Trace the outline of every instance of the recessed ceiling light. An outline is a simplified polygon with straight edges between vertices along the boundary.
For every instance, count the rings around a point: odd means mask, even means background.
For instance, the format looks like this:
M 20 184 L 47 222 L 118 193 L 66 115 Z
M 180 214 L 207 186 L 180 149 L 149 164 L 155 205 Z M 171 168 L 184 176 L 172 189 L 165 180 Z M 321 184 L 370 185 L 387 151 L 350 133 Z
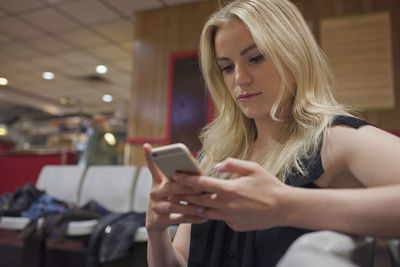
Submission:
M 100 74 L 103 74 L 107 73 L 108 69 L 106 66 L 102 65 L 98 65 L 97 67 L 96 65 L 96 72 Z
M 112 102 L 113 98 L 112 95 L 106 94 L 102 96 L 102 100 L 105 102 Z
M 8 80 L 6 78 L 0 77 L 0 86 L 6 86 L 8 84 Z
M 43 72 L 42 75 L 43 78 L 47 80 L 51 80 L 54 79 L 55 76 L 54 73 L 50 72 Z

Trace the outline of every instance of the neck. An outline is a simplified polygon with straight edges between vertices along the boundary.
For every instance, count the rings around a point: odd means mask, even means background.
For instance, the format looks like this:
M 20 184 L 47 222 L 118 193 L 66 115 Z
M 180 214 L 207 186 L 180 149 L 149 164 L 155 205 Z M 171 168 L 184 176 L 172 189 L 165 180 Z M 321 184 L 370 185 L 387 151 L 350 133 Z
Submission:
M 270 118 L 267 119 L 263 118 L 265 119 L 261 119 L 255 120 L 255 122 L 257 130 L 257 137 L 256 142 L 260 144 L 267 144 L 271 142 L 277 142 L 287 129 L 287 126 L 285 122 L 275 121 Z
M 285 132 L 287 130 L 286 123 L 274 121 L 270 118 L 266 119 L 265 118 L 261 119 L 256 119 L 255 122 L 257 130 L 257 138 L 253 144 L 247 159 L 259 162 L 265 157 L 265 153 L 268 153 L 268 151 L 280 138 Z

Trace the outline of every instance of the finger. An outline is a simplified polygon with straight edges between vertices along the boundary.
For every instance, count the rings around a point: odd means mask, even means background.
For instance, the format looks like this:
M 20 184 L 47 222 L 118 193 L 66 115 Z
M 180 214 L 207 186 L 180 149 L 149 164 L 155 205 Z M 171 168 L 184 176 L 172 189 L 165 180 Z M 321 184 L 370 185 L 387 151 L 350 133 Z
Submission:
M 150 154 L 152 147 L 150 144 L 146 143 L 143 145 L 143 149 L 145 153 L 145 159 L 147 163 L 147 165 L 152 175 L 153 179 L 153 181 L 157 183 L 161 183 L 163 180 L 163 178 L 162 178 L 164 175 L 161 171 L 153 161 L 150 156 Z
M 258 164 L 254 162 L 232 158 L 228 158 L 223 161 L 215 165 L 215 170 L 219 172 L 226 172 L 239 174 L 241 176 L 249 176 L 253 173 L 259 168 L 260 168 L 259 164 Z
M 203 194 L 205 193 L 198 195 L 190 195 L 174 196 L 169 199 L 169 200 L 174 203 L 178 203 L 185 202 L 190 204 L 188 205 L 194 205 L 198 207 L 210 208 L 215 209 L 224 209 L 224 205 L 223 204 L 220 200 L 220 196 L 219 195 L 215 193 L 209 194 Z M 200 212 L 202 210 L 198 209 L 197 208 L 196 212 Z
M 194 190 L 198 192 L 222 193 L 230 190 L 232 183 L 229 181 L 211 177 L 205 176 L 190 175 L 182 173 L 176 173 L 174 176 L 174 181 L 180 184 L 182 184 L 190 187 Z
M 182 217 L 199 218 L 205 219 L 208 220 L 226 220 L 227 216 L 223 211 L 217 209 L 207 208 L 200 209 L 198 209 L 196 215 L 186 215 L 180 214 L 178 215 L 182 215 Z M 175 216 L 178 214 L 171 213 L 171 215 L 174 214 Z
M 198 213 L 198 217 L 199 216 L 203 218 L 205 218 L 208 220 L 215 220 L 226 221 L 227 216 L 226 215 L 224 212 L 218 209 L 214 209 L 210 208 L 211 209 L 203 209 L 205 210 L 201 213 Z
M 169 181 L 166 181 L 168 182 L 162 184 L 150 192 L 150 197 L 155 200 L 175 195 L 198 194 L 200 193 L 195 191 L 193 188 L 173 182 Z
M 205 223 L 207 220 L 208 219 L 196 216 L 180 214 L 175 213 L 171 213 L 169 216 L 169 220 L 171 221 L 171 224 L 191 223 L 196 224 Z
M 169 202 L 162 202 L 155 205 L 151 209 L 155 212 L 161 214 L 177 213 L 187 215 L 191 215 L 196 216 L 204 211 L 204 208 L 193 205 Z

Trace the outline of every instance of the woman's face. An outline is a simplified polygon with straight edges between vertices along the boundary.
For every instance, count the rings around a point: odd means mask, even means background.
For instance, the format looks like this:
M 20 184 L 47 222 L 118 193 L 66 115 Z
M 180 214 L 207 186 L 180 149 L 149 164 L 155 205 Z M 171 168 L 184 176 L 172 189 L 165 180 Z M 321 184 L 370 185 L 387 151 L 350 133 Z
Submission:
M 277 70 L 267 55 L 263 55 L 256 46 L 254 41 L 251 35 L 245 26 L 238 20 L 233 20 L 218 28 L 215 37 L 215 46 L 217 61 L 221 70 L 225 84 L 234 100 L 237 105 L 247 117 L 254 119 L 264 119 L 269 116 L 271 108 L 277 97 L 281 82 L 281 78 Z

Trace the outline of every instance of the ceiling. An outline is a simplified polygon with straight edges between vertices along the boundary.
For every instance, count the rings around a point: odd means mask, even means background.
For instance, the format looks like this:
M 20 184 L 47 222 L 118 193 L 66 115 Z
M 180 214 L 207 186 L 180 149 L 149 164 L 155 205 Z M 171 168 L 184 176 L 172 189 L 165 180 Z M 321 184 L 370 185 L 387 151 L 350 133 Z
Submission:
M 8 111 L 31 112 L 32 108 L 41 110 L 53 114 L 63 114 L 80 111 L 91 113 L 108 112 L 119 106 L 125 107 L 129 98 L 131 79 L 131 54 L 133 47 L 132 37 L 133 33 L 134 15 L 137 12 L 193 2 L 200 0 L 0 0 L 0 76 L 8 79 L 8 86 L 0 86 L 0 118 L 6 116 Z M 105 74 L 97 74 L 94 69 L 98 65 L 106 65 L 109 71 Z M 53 72 L 55 76 L 54 80 L 46 80 L 42 78 L 42 72 Z M 102 102 L 102 97 L 105 93 L 113 96 L 113 101 L 109 103 Z M 60 104 L 61 97 L 68 100 L 66 104 Z

